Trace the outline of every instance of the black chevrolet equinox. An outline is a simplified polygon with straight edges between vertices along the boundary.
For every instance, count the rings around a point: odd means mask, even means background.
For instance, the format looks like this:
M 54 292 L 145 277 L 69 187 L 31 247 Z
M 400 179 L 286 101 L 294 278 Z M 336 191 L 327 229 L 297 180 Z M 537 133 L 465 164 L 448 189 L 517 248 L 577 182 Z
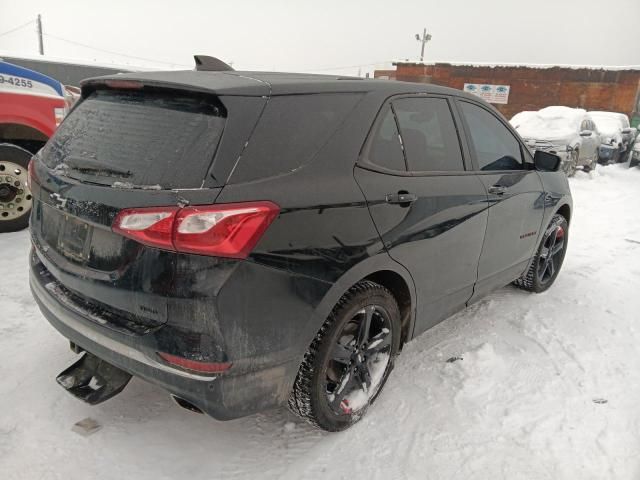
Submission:
M 380 393 L 404 344 L 460 309 L 509 283 L 536 293 L 546 290 L 558 275 L 567 246 L 572 204 L 567 178 L 558 170 L 559 157 L 541 151 L 532 157 L 518 135 L 495 109 L 474 95 L 432 85 L 300 74 L 217 71 L 183 71 L 127 74 L 84 81 L 81 99 L 50 141 L 30 162 L 29 175 L 34 200 L 30 223 L 32 243 L 30 285 L 38 305 L 49 322 L 68 340 L 80 359 L 58 376 L 57 382 L 78 398 L 95 405 L 122 391 L 133 374 L 166 389 L 181 406 L 225 421 L 284 404 L 321 429 L 339 431 L 359 420 Z

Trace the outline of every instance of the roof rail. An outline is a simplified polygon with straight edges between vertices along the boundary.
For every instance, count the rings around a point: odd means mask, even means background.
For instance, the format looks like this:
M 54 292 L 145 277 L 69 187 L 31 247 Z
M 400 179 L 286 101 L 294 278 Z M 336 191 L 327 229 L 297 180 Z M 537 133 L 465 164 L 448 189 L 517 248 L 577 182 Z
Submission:
M 205 55 L 194 55 L 196 66 L 196 71 L 232 71 L 234 70 L 231 66 L 217 58 Z

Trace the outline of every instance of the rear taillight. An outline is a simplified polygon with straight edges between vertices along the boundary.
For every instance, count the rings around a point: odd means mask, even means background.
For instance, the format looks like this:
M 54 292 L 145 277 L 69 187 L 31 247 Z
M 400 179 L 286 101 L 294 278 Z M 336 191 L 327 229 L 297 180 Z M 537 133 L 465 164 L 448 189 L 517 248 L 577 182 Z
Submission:
M 112 227 L 113 231 L 147 245 L 175 251 L 205 255 L 238 258 L 246 258 L 279 212 L 279 207 L 272 202 L 263 201 L 207 206 L 134 208 L 120 211 L 115 219 Z
M 165 249 L 174 250 L 173 239 L 173 228 L 176 212 L 180 209 L 177 207 L 155 207 L 153 208 L 127 209 L 120 211 L 113 224 L 113 231 L 136 240 L 141 243 L 148 245 Z

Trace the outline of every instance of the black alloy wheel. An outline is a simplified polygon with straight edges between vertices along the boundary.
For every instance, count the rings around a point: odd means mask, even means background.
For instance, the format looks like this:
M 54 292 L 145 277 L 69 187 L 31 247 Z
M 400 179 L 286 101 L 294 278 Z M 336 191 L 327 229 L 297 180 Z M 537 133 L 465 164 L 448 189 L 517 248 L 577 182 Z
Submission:
M 395 299 L 387 289 L 368 280 L 358 283 L 347 292 L 336 306 L 316 337 L 306 355 L 298 373 L 288 404 L 293 412 L 321 428 L 330 431 L 343 430 L 360 419 L 380 393 L 393 367 L 393 361 L 399 349 L 400 339 L 400 313 Z
M 330 354 L 329 362 L 325 377 L 325 390 L 330 407 L 337 415 L 355 413 L 368 404 L 369 398 L 375 396 L 380 387 L 382 376 L 390 359 L 392 337 L 391 332 L 391 323 L 388 312 L 382 306 L 371 304 L 360 310 L 343 328 Z
M 565 218 L 559 214 L 553 215 L 553 217 L 542 238 L 541 243 L 525 274 L 513 283 L 520 288 L 538 293 L 545 291 L 553 284 L 562 266 L 566 252 L 568 240 L 568 224 Z
M 560 225 L 554 225 L 546 232 L 542 250 L 538 256 L 538 264 L 537 273 L 538 279 L 541 284 L 545 284 L 554 277 L 557 269 L 559 269 L 564 251 L 564 239 L 565 233 L 564 228 Z

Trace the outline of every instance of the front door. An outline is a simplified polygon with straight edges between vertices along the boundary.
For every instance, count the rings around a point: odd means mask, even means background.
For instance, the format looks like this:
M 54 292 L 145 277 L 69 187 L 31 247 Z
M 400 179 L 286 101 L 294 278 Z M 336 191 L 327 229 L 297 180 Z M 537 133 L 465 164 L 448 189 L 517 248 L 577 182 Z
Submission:
M 422 97 L 400 97 L 386 105 L 379 116 L 355 173 L 355 178 L 365 194 L 373 220 L 390 256 L 408 269 L 414 280 L 417 292 L 417 313 L 415 335 L 419 334 L 464 306 L 472 294 L 487 221 L 485 188 L 474 172 L 466 169 L 449 99 L 445 97 Z
M 532 161 L 526 148 L 498 117 L 488 109 L 478 104 L 460 100 L 458 104 L 465 123 L 477 173 L 487 191 L 489 204 L 487 230 L 478 268 L 478 281 L 473 299 L 480 298 L 492 290 L 508 284 L 522 274 L 536 249 L 544 212 L 544 190 L 538 173 L 532 169 Z

